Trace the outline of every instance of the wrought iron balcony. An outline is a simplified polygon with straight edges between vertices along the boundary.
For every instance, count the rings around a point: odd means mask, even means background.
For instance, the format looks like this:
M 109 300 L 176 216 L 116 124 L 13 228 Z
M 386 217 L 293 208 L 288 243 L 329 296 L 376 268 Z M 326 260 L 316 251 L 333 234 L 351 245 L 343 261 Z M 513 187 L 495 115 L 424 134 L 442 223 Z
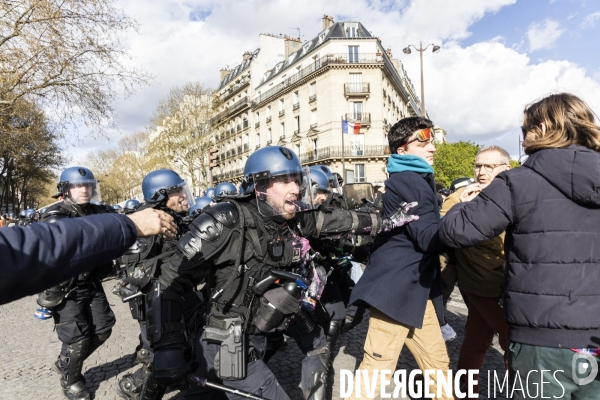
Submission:
M 279 110 L 279 117 L 281 117 L 285 115 L 285 110 L 281 110 L 280 112 Z
M 242 146 L 238 146 L 237 149 L 237 154 L 241 154 L 242 152 Z
M 237 126 L 237 130 L 238 132 L 241 131 L 242 127 L 242 124 L 238 124 Z
M 284 140 L 286 136 L 283 134 L 284 135 L 280 135 L 280 140 Z
M 298 129 L 294 131 L 294 135 L 298 135 L 300 131 L 299 129 Z
M 245 143 L 243 146 L 243 150 L 246 151 L 250 150 L 249 149 L 249 143 Z
M 340 146 L 333 146 L 321 148 L 308 152 L 303 153 L 299 156 L 301 163 L 306 163 L 333 158 L 350 157 L 389 157 L 389 147 L 385 145 L 366 145 L 361 147 L 346 146 L 343 148 Z
M 242 124 L 242 128 L 245 129 L 249 127 L 249 123 L 248 120 L 244 120 Z
M 256 122 L 255 124 L 255 128 L 259 128 L 260 124 L 260 122 Z
M 317 123 L 314 123 L 310 125 L 310 127 L 312 130 L 316 129 L 318 125 Z
M 266 123 L 270 123 L 272 119 L 272 117 L 270 116 L 266 118 Z
M 368 99 L 370 95 L 370 83 L 344 83 L 344 94 L 347 100 L 350 97 L 365 97 Z
M 309 103 L 311 103 L 315 101 L 316 101 L 317 97 L 316 93 L 315 95 L 310 96 L 309 99 Z
M 360 122 L 362 127 L 363 126 L 370 126 L 371 124 L 371 118 L 370 113 L 366 112 L 362 112 L 364 113 L 349 113 L 345 114 L 345 118 L 347 121 L 354 122 Z
M 293 110 L 295 110 L 299 109 L 300 105 L 299 103 L 294 103 L 293 106 Z

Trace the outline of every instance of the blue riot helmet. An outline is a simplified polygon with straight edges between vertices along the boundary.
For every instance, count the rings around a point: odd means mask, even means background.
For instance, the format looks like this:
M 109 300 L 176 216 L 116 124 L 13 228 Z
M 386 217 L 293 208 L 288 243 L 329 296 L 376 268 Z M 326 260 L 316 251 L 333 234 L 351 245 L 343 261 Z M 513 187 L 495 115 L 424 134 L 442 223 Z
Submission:
M 9 212 L 6 214 L 7 218 L 11 219 L 15 219 L 15 215 L 14 212 Z
M 28 220 L 33 221 L 37 221 L 39 218 L 39 216 L 35 209 L 31 208 L 29 209 L 24 210 L 25 218 Z
M 145 202 L 158 204 L 162 203 L 176 212 L 187 212 L 194 202 L 194 197 L 187 183 L 175 172 L 168 169 L 161 169 L 152 172 L 145 176 L 142 182 L 142 190 Z
M 341 193 L 339 182 L 336 176 L 331 170 L 330 168 L 326 166 L 321 164 L 316 164 L 318 165 L 311 166 L 311 170 L 314 169 L 320 169 L 327 177 L 329 182 L 329 186 L 333 191 L 337 193 Z
M 244 180 L 242 184 L 243 194 L 255 193 L 259 211 L 264 216 L 282 215 L 292 219 L 296 211 L 302 211 L 314 208 L 311 191 L 308 182 L 308 168 L 302 167 L 296 154 L 290 149 L 279 146 L 270 146 L 256 150 L 250 155 L 245 165 L 244 172 Z
M 26 218 L 25 211 L 26 210 L 22 210 L 19 214 L 19 218 L 21 219 L 25 219 Z
M 57 187 L 63 198 L 75 204 L 87 204 L 92 202 L 97 203 L 102 202 L 99 183 L 95 178 L 93 174 L 88 168 L 76 166 L 65 169 L 61 174 Z
M 223 182 L 218 184 L 215 188 L 215 196 L 224 197 L 229 196 L 233 196 L 237 195 L 237 191 L 236 186 L 229 182 Z
M 212 198 L 206 197 L 197 197 L 195 200 L 195 204 L 191 207 L 189 211 L 189 215 L 193 217 L 197 215 L 207 206 L 212 202 Z
M 131 212 L 135 210 L 141 203 L 136 199 L 130 199 L 125 202 L 124 209 L 125 212 Z
M 321 204 L 327 201 L 331 192 L 329 185 L 329 181 L 327 177 L 323 171 L 319 168 L 314 166 L 309 168 L 310 185 L 312 192 L 313 201 L 316 206 Z
M 213 198 L 215 196 L 216 192 L 215 188 L 211 187 L 210 187 L 206 189 L 204 196 L 205 197 Z

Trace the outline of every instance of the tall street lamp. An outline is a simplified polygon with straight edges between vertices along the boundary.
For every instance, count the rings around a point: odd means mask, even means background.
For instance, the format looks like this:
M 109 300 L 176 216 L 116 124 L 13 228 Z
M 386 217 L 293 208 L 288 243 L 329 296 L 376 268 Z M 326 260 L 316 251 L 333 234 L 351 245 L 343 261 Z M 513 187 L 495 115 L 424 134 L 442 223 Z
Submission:
M 420 47 L 416 48 L 414 45 L 410 45 L 403 49 L 403 54 L 411 54 L 410 46 L 420 53 L 420 62 L 421 84 L 421 113 L 424 118 L 426 116 L 425 105 L 424 89 L 423 66 L 423 53 L 429 46 L 433 46 L 432 51 L 434 53 L 438 53 L 441 47 L 432 43 L 428 44 L 424 49 L 422 46 L 422 42 L 420 42 Z

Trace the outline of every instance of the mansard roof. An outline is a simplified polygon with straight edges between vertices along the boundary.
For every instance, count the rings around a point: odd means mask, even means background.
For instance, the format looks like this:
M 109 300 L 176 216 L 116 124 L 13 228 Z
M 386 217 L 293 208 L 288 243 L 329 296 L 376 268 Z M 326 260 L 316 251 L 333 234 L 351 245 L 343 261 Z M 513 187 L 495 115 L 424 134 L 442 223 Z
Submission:
M 260 84 L 257 86 L 259 87 L 266 83 L 287 69 L 292 65 L 303 58 L 332 38 L 353 40 L 362 39 L 370 39 L 374 38 L 368 30 L 358 21 L 342 21 L 336 23 L 320 32 L 317 36 L 310 40 L 305 42 L 300 49 L 288 56 L 286 60 L 280 62 L 273 68 L 265 73 Z M 347 37 L 346 32 L 344 28 L 345 24 L 356 24 L 357 27 L 356 36 L 352 37 Z
M 259 53 L 261 49 L 257 49 L 245 60 L 244 60 L 230 71 L 230 72 L 220 83 L 217 90 L 219 90 L 230 82 L 248 68 L 250 67 L 251 62 Z

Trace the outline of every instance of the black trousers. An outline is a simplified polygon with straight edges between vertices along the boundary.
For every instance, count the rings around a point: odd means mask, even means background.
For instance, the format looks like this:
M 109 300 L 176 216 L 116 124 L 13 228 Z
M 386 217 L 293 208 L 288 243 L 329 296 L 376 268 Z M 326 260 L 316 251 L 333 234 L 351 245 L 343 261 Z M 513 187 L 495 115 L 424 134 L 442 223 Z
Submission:
M 247 335 L 247 341 L 248 359 L 259 357 L 257 359 L 248 363 L 247 368 L 246 378 L 242 380 L 228 381 L 223 381 L 222 384 L 228 387 L 241 390 L 265 397 L 266 399 L 289 400 L 289 396 L 285 392 L 272 372 L 262 359 L 266 346 L 268 334 L 259 333 L 254 335 Z M 325 369 L 322 363 L 316 355 L 308 355 L 312 351 L 323 348 L 326 344 L 326 338 L 322 328 L 317 324 L 311 332 L 306 332 L 300 325 L 293 322 L 285 333 L 294 339 L 303 353 L 307 354 L 302 363 L 302 370 L 301 387 L 303 392 L 310 390 L 314 384 L 313 375 Z M 214 360 L 219 350 L 219 345 L 198 340 L 196 352 L 198 365 L 198 369 L 193 374 L 214 382 L 218 382 L 214 368 Z M 181 397 L 186 399 L 207 398 L 219 398 L 214 396 L 222 396 L 222 393 L 216 393 L 212 390 L 198 387 L 191 387 Z M 229 400 L 243 400 L 238 396 L 227 394 Z
M 115 324 L 115 316 L 109 305 L 104 291 L 100 281 L 91 281 L 80 285 L 74 290 L 69 295 L 61 304 L 54 309 L 53 316 L 56 330 L 59 339 L 63 344 L 61 351 L 62 356 L 67 357 L 67 351 L 68 345 L 81 341 L 85 338 L 104 333 L 110 331 Z M 66 374 L 68 367 L 62 362 L 61 367 Z

